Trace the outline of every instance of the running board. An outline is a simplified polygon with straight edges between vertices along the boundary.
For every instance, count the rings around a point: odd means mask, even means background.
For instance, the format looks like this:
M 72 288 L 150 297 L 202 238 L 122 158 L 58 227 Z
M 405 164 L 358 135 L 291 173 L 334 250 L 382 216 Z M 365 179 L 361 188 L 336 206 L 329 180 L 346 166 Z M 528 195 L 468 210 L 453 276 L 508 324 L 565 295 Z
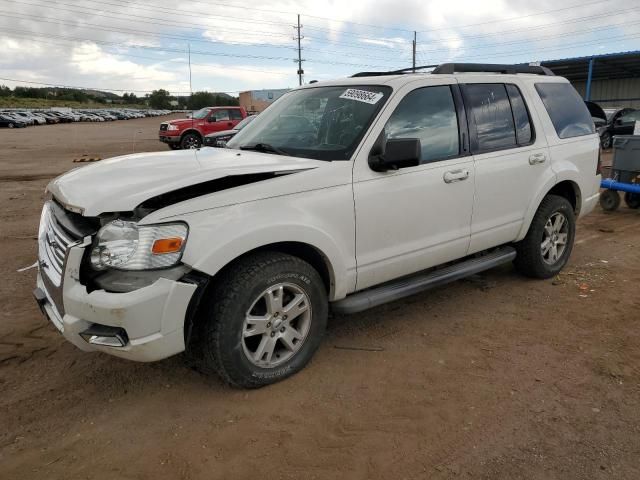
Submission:
M 352 314 L 393 301 L 461 279 L 512 261 L 516 255 L 514 247 L 506 246 L 498 249 L 479 257 L 468 259 L 446 267 L 425 273 L 419 273 L 353 294 L 330 305 L 335 313 L 344 314 Z

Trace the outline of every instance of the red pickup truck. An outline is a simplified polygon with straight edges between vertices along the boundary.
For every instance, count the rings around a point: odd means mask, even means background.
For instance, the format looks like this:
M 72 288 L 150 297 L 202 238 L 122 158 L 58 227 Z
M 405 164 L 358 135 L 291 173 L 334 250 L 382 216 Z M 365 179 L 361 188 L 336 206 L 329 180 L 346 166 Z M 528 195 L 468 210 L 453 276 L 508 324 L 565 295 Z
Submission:
M 204 136 L 211 133 L 231 129 L 242 120 L 247 117 L 247 111 L 242 107 L 206 107 L 193 113 L 191 118 L 179 119 L 161 123 L 159 131 L 159 140 L 164 143 L 168 144 L 171 149 L 181 149 L 200 148 L 202 144 Z

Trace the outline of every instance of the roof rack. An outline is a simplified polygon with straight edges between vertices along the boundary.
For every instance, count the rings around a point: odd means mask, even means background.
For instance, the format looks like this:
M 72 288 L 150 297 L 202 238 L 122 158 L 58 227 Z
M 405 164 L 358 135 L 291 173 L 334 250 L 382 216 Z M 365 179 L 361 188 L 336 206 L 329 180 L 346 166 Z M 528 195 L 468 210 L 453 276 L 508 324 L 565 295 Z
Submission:
M 413 73 L 417 70 L 432 68 L 431 74 L 442 74 L 465 73 L 477 72 L 478 73 L 494 73 L 511 74 L 524 73 L 551 76 L 556 76 L 549 68 L 542 66 L 535 66 L 523 64 L 510 65 L 508 64 L 489 64 L 467 63 L 446 63 L 437 65 L 427 65 L 415 67 L 409 67 L 404 69 L 382 72 L 359 72 L 350 77 L 381 76 L 396 75 Z
M 394 75 L 412 73 L 416 70 L 420 70 L 430 68 L 435 68 L 440 65 L 436 64 L 434 65 L 426 65 L 413 67 L 409 67 L 404 69 L 382 72 L 360 72 L 355 74 L 350 77 L 354 78 L 356 77 L 375 76 L 379 76 Z
M 438 66 L 430 73 L 435 74 L 444 74 L 480 72 L 510 74 L 515 74 L 519 73 L 532 74 L 551 76 L 556 76 L 551 70 L 545 67 L 522 64 L 490 64 L 468 63 L 446 63 Z

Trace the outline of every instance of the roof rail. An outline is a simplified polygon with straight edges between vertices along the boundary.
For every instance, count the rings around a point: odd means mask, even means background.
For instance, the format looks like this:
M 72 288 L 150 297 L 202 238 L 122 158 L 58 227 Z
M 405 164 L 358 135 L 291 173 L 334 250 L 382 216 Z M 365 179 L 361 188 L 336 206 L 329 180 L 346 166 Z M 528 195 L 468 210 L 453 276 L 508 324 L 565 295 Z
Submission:
M 406 68 L 397 70 L 381 72 L 360 72 L 355 74 L 350 77 L 354 78 L 356 77 L 375 76 L 397 75 L 402 74 L 412 73 L 416 70 L 420 70 L 430 68 L 434 68 L 440 66 L 437 64 L 433 65 L 426 65 Z
M 379 72 L 360 72 L 350 76 L 353 78 L 357 77 L 378 76 L 396 75 L 412 73 L 417 70 L 421 70 L 429 68 L 433 68 L 432 74 L 442 74 L 465 73 L 475 72 L 480 73 L 496 73 L 509 74 L 524 73 L 551 76 L 556 76 L 549 68 L 542 66 L 535 66 L 523 64 L 510 65 L 508 64 L 489 64 L 467 63 L 446 63 L 437 65 L 427 65 L 407 68 L 398 70 Z
M 470 72 L 484 73 L 492 73 L 513 74 L 522 73 L 552 76 L 556 76 L 550 69 L 542 66 L 535 66 L 523 64 L 510 65 L 506 64 L 490 64 L 468 63 L 447 63 L 439 65 L 430 73 L 435 74 L 472 73 Z

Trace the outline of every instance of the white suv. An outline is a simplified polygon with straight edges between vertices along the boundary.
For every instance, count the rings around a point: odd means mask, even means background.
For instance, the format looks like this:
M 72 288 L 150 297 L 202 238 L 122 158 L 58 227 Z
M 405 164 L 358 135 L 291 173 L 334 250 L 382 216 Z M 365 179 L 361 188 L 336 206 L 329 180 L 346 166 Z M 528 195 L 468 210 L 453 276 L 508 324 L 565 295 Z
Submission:
M 358 312 L 513 260 L 517 270 L 530 277 L 547 278 L 557 274 L 568 261 L 574 239 L 576 218 L 593 210 L 599 195 L 599 139 L 586 106 L 570 84 L 542 67 L 462 64 L 444 64 L 429 73 L 358 74 L 348 79 L 307 85 L 285 94 L 228 143 L 227 148 L 139 154 L 107 160 L 69 172 L 50 183 L 39 231 L 39 272 L 35 296 L 42 309 L 67 339 L 84 351 L 100 351 L 133 360 L 154 361 L 185 351 L 203 371 L 215 371 L 233 386 L 257 387 L 280 380 L 302 369 L 320 344 L 330 310 L 340 313 Z

